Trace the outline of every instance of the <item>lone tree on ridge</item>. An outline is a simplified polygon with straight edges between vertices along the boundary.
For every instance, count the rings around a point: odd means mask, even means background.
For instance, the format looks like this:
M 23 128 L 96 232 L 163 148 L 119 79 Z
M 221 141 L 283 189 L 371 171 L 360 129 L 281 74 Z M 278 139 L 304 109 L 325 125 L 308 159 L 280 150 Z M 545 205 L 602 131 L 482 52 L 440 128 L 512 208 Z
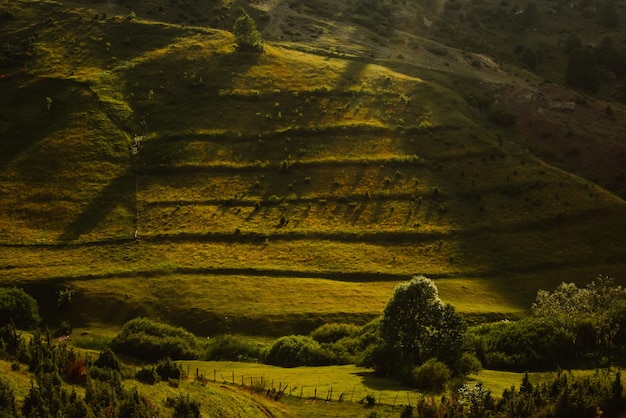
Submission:
M 246 50 L 262 52 L 264 48 L 264 41 L 261 34 L 258 30 L 255 22 L 244 10 L 243 13 L 235 22 L 233 27 L 233 31 L 238 48 L 242 50 Z

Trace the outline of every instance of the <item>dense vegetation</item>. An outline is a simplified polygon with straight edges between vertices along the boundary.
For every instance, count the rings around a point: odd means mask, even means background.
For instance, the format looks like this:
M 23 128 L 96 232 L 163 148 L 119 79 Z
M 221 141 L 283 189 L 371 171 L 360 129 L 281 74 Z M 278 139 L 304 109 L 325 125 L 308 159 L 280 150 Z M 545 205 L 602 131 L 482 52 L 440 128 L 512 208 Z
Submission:
M 275 403 L 298 390 L 249 376 L 221 375 L 205 361 L 235 361 L 287 372 L 306 366 L 341 370 L 360 365 L 359 384 L 373 391 L 391 384 L 398 393 L 386 398 L 392 412 L 374 408 L 382 393 L 361 396 L 370 413 L 398 415 L 396 400 L 406 388 L 408 403 L 401 416 L 569 416 L 618 415 L 625 409 L 620 367 L 626 354 L 626 304 L 620 284 L 603 276 L 580 288 L 594 273 L 611 271 L 622 284 L 626 273 L 626 180 L 626 63 L 622 5 L 612 0 L 564 2 L 340 0 L 258 1 L 187 0 L 142 2 L 120 0 L 68 2 L 0 0 L 0 310 L 0 347 L 7 380 L 0 381 L 0 415 L 51 416 L 228 416 L 248 407 L 259 415 L 287 416 L 290 407 Z M 492 394 L 479 382 L 481 366 L 490 373 L 529 372 L 518 389 Z M 334 399 L 347 400 L 350 385 L 331 383 L 327 400 L 333 399 L 333 385 L 346 385 Z M 414 390 L 432 395 L 411 399 Z
M 95 360 L 78 353 L 64 343 L 57 343 L 38 331 L 28 341 L 10 323 L 4 327 L 0 336 L 3 357 L 13 361 L 16 371 L 25 363 L 36 379 L 21 403 L 16 402 L 12 387 L 5 382 L 1 384 L 0 408 L 13 416 L 101 416 L 151 416 L 164 413 L 136 390 L 123 389 L 122 379 L 132 378 L 151 386 L 163 381 L 176 388 L 181 378 L 189 378 L 171 356 L 177 359 L 204 356 L 210 359 L 264 362 L 285 367 L 330 365 L 358 362 L 425 392 L 451 391 L 439 401 L 420 399 L 416 405 L 406 405 L 401 416 L 442 414 L 446 416 L 541 417 L 588 417 L 600 408 L 608 417 L 620 413 L 626 405 L 620 372 L 610 372 L 610 366 L 623 361 L 626 344 L 622 334 L 626 326 L 626 292 L 609 277 L 599 277 L 583 288 L 565 282 L 552 291 L 539 291 L 530 318 L 466 328 L 452 306 L 443 304 L 432 280 L 416 275 L 411 281 L 399 285 L 389 300 L 381 318 L 362 327 L 348 324 L 327 324 L 313 331 L 310 336 L 290 336 L 279 338 L 264 348 L 231 335 L 214 338 L 201 350 L 192 334 L 182 329 L 143 318 L 129 321 L 111 343 L 113 349 L 154 363 L 133 371 L 109 349 L 102 351 Z M 466 375 L 478 371 L 480 360 L 485 367 L 513 370 L 554 370 L 597 367 L 595 375 L 579 377 L 561 371 L 551 380 L 532 385 L 527 373 L 518 390 L 512 388 L 496 398 L 478 382 L 467 382 Z M 165 402 L 175 416 L 200 417 L 200 403 L 180 395 Z M 38 314 L 35 300 L 13 311 L 13 315 Z M 64 388 L 62 381 L 86 388 L 84 397 Z M 284 393 L 268 390 L 268 396 L 278 400 Z M 28 295 L 13 287 L 10 292 L 23 298 Z M 607 303 L 615 309 L 604 309 Z

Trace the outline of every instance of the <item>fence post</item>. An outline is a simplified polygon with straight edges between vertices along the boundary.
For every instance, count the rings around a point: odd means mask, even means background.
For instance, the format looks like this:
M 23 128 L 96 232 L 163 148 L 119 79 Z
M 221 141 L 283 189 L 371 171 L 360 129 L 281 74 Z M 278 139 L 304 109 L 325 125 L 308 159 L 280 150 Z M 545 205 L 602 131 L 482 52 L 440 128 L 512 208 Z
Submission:
M 300 397 L 301 399 L 303 395 L 303 386 L 301 386 Z
M 314 398 L 312 399 L 316 400 L 317 398 L 317 388 L 315 388 L 314 393 Z
M 234 377 L 234 371 L 232 371 L 232 384 L 234 385 L 235 384 Z
M 242 373 L 241 381 L 242 379 L 242 384 L 240 385 L 245 386 L 244 380 L 244 376 Z
M 214 369 L 214 378 L 213 380 L 215 383 L 216 379 L 216 369 Z

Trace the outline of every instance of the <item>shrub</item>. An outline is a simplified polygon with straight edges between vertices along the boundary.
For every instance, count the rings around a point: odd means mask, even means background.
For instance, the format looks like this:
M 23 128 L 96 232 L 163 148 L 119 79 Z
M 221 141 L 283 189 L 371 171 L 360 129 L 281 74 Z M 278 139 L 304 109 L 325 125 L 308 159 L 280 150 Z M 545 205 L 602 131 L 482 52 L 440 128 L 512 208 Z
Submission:
M 94 366 L 101 368 L 107 368 L 112 370 L 121 371 L 122 367 L 122 364 L 118 357 L 115 355 L 111 349 L 107 349 L 101 352 L 99 356 L 94 363 Z
M 315 366 L 330 365 L 336 362 L 332 353 L 328 350 L 321 347 L 319 343 L 310 337 L 304 336 L 296 336 L 292 335 L 277 339 L 268 351 L 265 361 L 268 364 L 284 367 L 311 366 Z
M 420 366 L 413 369 L 410 379 L 412 384 L 417 388 L 425 391 L 440 392 L 444 389 L 446 384 L 451 378 L 451 372 L 447 365 L 432 357 Z
M 334 343 L 345 337 L 348 337 L 356 333 L 361 328 L 358 326 L 353 324 L 341 323 L 332 323 L 328 324 L 325 324 L 317 328 L 311 333 L 311 337 L 319 343 Z
M 12 321 L 18 328 L 22 327 L 29 328 L 37 325 L 40 321 L 38 310 L 38 305 L 35 299 L 21 289 L 14 288 L 0 288 L 0 323 L 6 324 Z
M 72 329 L 71 325 L 69 321 L 62 321 L 59 325 L 59 326 L 53 333 L 53 337 L 58 338 L 58 337 L 67 336 L 71 335 L 72 331 Z
M 221 335 L 209 340 L 206 353 L 206 360 L 246 361 L 257 359 L 261 357 L 261 345 L 251 343 L 239 337 L 231 335 Z
M 132 356 L 147 361 L 154 362 L 167 357 L 178 359 L 192 359 L 197 357 L 197 342 L 195 336 L 182 328 L 161 323 L 144 318 L 136 318 L 126 323 L 120 333 L 115 337 L 111 343 L 111 347 L 117 352 Z
M 181 395 L 176 398 L 167 398 L 166 402 L 168 406 L 172 407 L 174 410 L 174 416 L 178 418 L 199 418 L 202 416 L 200 412 L 200 402 L 194 400 L 190 400 L 189 396 L 185 397 Z
M 256 22 L 245 12 L 234 22 L 233 31 L 237 45 L 240 49 L 262 52 L 264 48 L 264 44 L 261 33 L 257 29 Z
M 4 379 L 0 379 L 0 416 L 5 416 L 9 417 L 18 415 L 17 405 L 14 394 L 13 390 L 10 384 Z
M 558 367 L 572 367 L 575 363 L 577 351 L 572 345 L 567 335 L 561 330 L 534 318 L 530 318 L 519 321 L 485 324 L 471 331 L 480 338 L 474 340 L 474 344 L 481 347 L 476 352 L 484 358 L 479 358 L 485 367 L 513 371 L 542 370 L 552 369 Z
M 135 377 L 138 381 L 146 384 L 153 385 L 160 381 L 159 376 L 153 367 L 148 368 L 146 367 L 141 367 L 143 368 L 136 372 Z
M 164 381 L 170 379 L 180 379 L 182 375 L 182 368 L 176 363 L 169 358 L 162 360 L 157 364 L 156 368 L 156 372 L 160 378 Z

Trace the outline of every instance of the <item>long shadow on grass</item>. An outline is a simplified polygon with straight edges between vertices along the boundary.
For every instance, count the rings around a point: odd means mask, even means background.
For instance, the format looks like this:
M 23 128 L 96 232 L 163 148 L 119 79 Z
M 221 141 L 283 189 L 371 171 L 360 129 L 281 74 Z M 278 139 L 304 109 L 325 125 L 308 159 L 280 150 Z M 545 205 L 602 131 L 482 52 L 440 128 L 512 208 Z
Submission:
M 106 217 L 113 209 L 121 204 L 127 209 L 129 213 L 135 213 L 135 202 L 134 198 L 135 186 L 135 177 L 129 170 L 116 178 L 115 178 L 94 197 L 80 215 L 77 216 L 72 223 L 68 225 L 60 238 L 61 241 L 74 241 L 84 234 L 94 230 Z M 128 231 L 131 238 L 133 231 Z
M 0 81 L 0 107 L 2 111 L 0 115 L 0 169 L 10 164 L 17 157 L 24 154 L 35 144 L 57 130 L 61 130 L 69 124 L 72 111 L 90 106 L 90 100 L 76 83 L 67 80 L 31 78 L 27 75 Z
M 370 389 L 375 391 L 390 390 L 402 390 L 393 382 L 391 382 L 387 379 L 377 376 L 376 376 L 374 372 L 358 372 L 354 373 L 361 378 L 363 385 Z

